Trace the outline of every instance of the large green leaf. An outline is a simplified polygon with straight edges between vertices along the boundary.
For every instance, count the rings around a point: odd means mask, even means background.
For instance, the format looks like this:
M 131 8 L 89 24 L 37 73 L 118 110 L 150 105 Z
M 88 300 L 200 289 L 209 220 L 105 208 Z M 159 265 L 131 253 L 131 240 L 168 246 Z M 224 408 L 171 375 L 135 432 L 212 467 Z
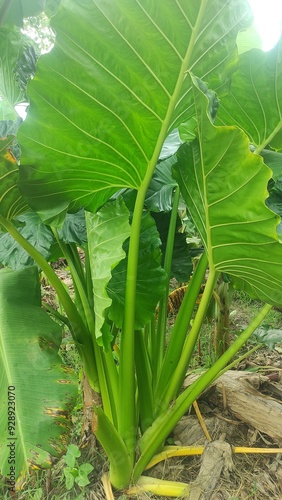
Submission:
M 20 271 L 0 270 L 0 306 L 1 310 L 0 323 L 0 384 L 1 388 L 0 399 L 0 458 L 1 474 L 5 476 L 10 473 L 12 464 L 16 466 L 16 476 L 24 475 L 30 465 L 39 468 L 51 466 L 53 456 L 57 457 L 65 450 L 70 423 L 69 414 L 76 397 L 77 390 L 74 373 L 62 363 L 58 350 L 61 340 L 61 330 L 40 307 L 40 291 L 37 268 L 33 267 Z M 9 463 L 10 449 L 9 444 L 15 442 L 15 464 Z
M 245 131 L 249 137 L 251 142 L 261 151 L 266 145 L 270 144 L 273 148 L 278 150 L 282 149 L 282 38 L 280 43 L 269 52 L 264 52 L 258 49 L 254 49 L 245 53 L 240 56 L 238 70 L 233 76 L 230 95 L 221 100 L 221 104 L 218 114 L 218 123 L 233 125 L 237 125 Z
M 0 214 L 6 218 L 10 219 L 27 210 L 27 206 L 25 201 L 21 195 L 17 185 L 18 175 L 18 167 L 17 162 L 11 151 L 14 141 L 13 135 L 6 138 L 0 139 Z
M 221 94 L 225 93 L 231 74 L 237 65 L 236 34 L 250 20 L 250 11 L 246 0 L 204 0 L 183 2 L 168 0 L 153 2 L 149 0 L 113 0 L 106 2 L 87 0 L 63 0 L 57 15 L 53 18 L 52 26 L 56 33 L 55 48 L 39 60 L 35 77 L 29 86 L 28 93 L 31 103 L 27 119 L 20 129 L 19 140 L 23 151 L 20 179 L 22 191 L 33 208 L 44 213 L 44 217 L 54 216 L 55 208 L 60 214 L 71 204 L 73 208 L 84 207 L 94 212 L 118 189 L 125 187 L 139 188 L 148 169 L 152 172 L 161 151 L 162 145 L 168 133 L 194 113 L 190 80 L 185 72 L 189 69 L 204 79 Z
M 104 326 L 106 310 L 108 309 L 112 302 L 107 293 L 106 288 L 112 276 L 113 270 L 126 255 L 122 246 L 124 242 L 130 235 L 129 212 L 121 197 L 112 202 L 108 202 L 104 207 L 95 214 L 87 213 L 87 229 L 90 254 L 91 269 L 94 299 L 95 323 L 95 334 L 98 342 L 102 343 L 107 347 L 109 338 L 106 326 Z
M 166 276 L 161 264 L 162 257 L 160 248 L 161 242 L 154 221 L 149 213 L 145 213 L 143 217 L 141 229 L 137 275 L 136 304 L 136 308 L 135 329 L 142 329 L 152 318 L 155 313 L 155 309 L 165 290 Z M 113 271 L 112 276 L 107 288 L 108 295 L 112 300 L 112 304 L 109 313 L 110 319 L 114 321 L 117 327 L 122 328 L 124 316 L 125 290 L 126 280 L 127 258 L 119 263 Z M 123 246 L 127 254 L 128 251 L 128 239 Z
M 279 217 L 266 207 L 265 200 L 268 196 L 267 185 L 272 173 L 263 162 L 261 157 L 250 152 L 248 139 L 242 130 L 235 127 L 216 127 L 211 123 L 207 111 L 208 103 L 206 97 L 198 87 L 195 79 L 194 91 L 198 122 L 197 137 L 191 145 L 183 145 L 179 151 L 179 164 L 175 174 L 180 184 L 182 193 L 202 237 L 208 254 L 210 268 L 235 276 L 237 284 L 253 295 L 271 304 L 282 304 L 282 246 L 278 241 L 276 231 Z

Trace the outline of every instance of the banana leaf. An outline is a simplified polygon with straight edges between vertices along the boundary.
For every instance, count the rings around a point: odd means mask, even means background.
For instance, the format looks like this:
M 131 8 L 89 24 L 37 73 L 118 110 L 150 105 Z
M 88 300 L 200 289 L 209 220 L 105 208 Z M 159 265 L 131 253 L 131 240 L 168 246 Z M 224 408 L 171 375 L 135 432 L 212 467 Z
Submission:
M 0 460 L 1 474 L 8 477 L 12 465 L 17 478 L 24 476 L 30 467 L 36 468 L 51 467 L 54 457 L 59 457 L 65 450 L 71 423 L 70 412 L 75 402 L 77 392 L 76 375 L 62 361 L 58 353 L 61 340 L 61 328 L 41 309 L 38 273 L 36 266 L 18 271 L 0 269 L 0 306 L 1 310 L 0 325 L 0 384 L 1 388 L 0 399 Z M 15 451 L 15 461 L 9 463 L 10 451 Z M 14 450 L 7 445 L 14 442 Z

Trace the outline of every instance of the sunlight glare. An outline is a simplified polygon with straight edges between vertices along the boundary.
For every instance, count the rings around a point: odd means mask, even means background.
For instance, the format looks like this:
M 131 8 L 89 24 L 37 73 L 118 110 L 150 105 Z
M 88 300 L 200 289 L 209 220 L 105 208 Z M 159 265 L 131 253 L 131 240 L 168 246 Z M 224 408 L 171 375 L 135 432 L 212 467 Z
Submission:
M 282 31 L 282 0 L 248 0 L 254 14 L 254 25 L 258 32 L 262 40 L 262 50 L 267 51 L 274 47 L 278 41 L 281 35 Z

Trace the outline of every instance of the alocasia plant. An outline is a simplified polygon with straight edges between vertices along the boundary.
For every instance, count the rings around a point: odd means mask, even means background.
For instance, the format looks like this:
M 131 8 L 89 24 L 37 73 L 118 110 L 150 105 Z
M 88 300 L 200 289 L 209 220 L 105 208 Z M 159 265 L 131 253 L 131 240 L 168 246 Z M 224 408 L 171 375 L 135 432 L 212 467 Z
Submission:
M 133 481 L 137 481 L 154 454 L 160 449 L 177 422 L 206 386 L 217 377 L 259 324 L 273 304 L 282 304 L 281 277 L 281 248 L 276 231 L 278 216 L 264 205 L 271 173 L 261 157 L 251 151 L 248 136 L 231 122 L 226 126 L 215 126 L 214 121 L 221 101 L 228 102 L 230 80 L 237 67 L 236 35 L 251 21 L 250 11 L 246 0 L 164 1 L 160 2 L 117 0 L 107 2 L 63 0 L 51 23 L 57 37 L 54 49 L 39 60 L 35 76 L 28 86 L 30 105 L 27 118 L 18 135 L 22 153 L 17 184 L 17 165 L 3 153 L 0 174 L 4 180 L 10 165 L 14 173 L 0 188 L 0 224 L 32 257 L 54 287 L 62 304 L 90 385 L 101 394 L 103 407 L 96 407 L 92 425 L 109 458 L 111 482 L 116 489 L 124 489 Z M 211 368 L 204 373 L 190 388 L 179 394 L 219 272 L 229 273 L 236 284 L 267 303 L 257 317 Z M 158 302 L 166 303 L 180 190 L 203 242 L 204 251 L 194 272 L 169 340 L 165 343 L 165 309 L 159 311 L 160 328 L 155 325 L 155 308 Z M 68 262 L 74 280 L 75 304 L 43 256 L 18 230 L 12 219 L 27 209 L 36 211 L 47 226 Z M 61 227 L 63 220 L 84 207 L 86 211 L 85 267 L 81 262 L 76 249 L 76 241 L 69 241 Z M 165 189 L 161 176 L 163 144 L 170 132 L 181 145 L 172 160 L 174 181 L 168 170 L 169 190 Z M 163 268 L 158 231 L 149 210 L 156 210 L 156 199 L 165 210 L 171 210 Z M 204 293 L 191 328 L 191 321 L 200 288 L 208 267 L 209 271 Z M 161 193 L 156 197 L 152 191 L 158 183 Z M 117 360 L 111 354 L 114 340 Z

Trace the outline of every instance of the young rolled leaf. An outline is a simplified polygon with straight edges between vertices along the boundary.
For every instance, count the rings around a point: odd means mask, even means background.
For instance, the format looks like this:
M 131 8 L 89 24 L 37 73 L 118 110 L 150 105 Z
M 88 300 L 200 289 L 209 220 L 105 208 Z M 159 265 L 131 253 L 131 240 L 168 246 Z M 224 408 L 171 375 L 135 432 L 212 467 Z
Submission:
M 178 167 L 174 170 L 184 198 L 205 245 L 211 269 L 229 274 L 236 278 L 236 284 L 254 296 L 270 304 L 277 305 L 281 304 L 282 298 L 281 282 L 282 278 L 282 246 L 277 239 L 276 228 L 280 218 L 264 205 L 268 195 L 267 185 L 272 173 L 263 161 L 261 157 L 250 152 L 248 138 L 243 131 L 235 127 L 214 127 L 208 113 L 208 99 L 200 89 L 196 79 L 192 77 L 198 124 L 197 138 L 191 144 L 180 147 Z
M 0 454 L 1 474 L 5 476 L 10 472 L 9 456 L 11 448 L 7 444 L 15 442 L 15 465 L 16 478 L 25 474 L 30 466 L 35 468 L 50 467 L 52 463 L 52 457 L 59 457 L 65 450 L 70 424 L 69 415 L 77 393 L 76 378 L 72 371 L 62 363 L 58 351 L 61 340 L 61 330 L 40 307 L 40 290 L 37 267 L 33 267 L 19 271 L 0 269 L 0 305 L 1 309 L 0 326 L 0 384 L 1 388 L 0 399 Z M 8 413 L 8 401 L 11 401 L 10 408 Z M 8 427 L 9 422 L 15 424 Z
M 254 49 L 245 53 L 240 56 L 238 68 L 232 79 L 230 95 L 222 99 L 217 118 L 219 124 L 236 125 L 243 129 L 259 152 L 269 144 L 273 148 L 278 150 L 282 149 L 282 38 L 279 43 L 269 52 L 264 52 L 258 49 Z
M 207 81 L 221 94 L 225 93 L 232 72 L 236 69 L 237 55 L 235 40 L 238 31 L 250 21 L 250 10 L 246 0 L 232 0 L 223 4 L 221 0 L 200 0 L 196 2 L 185 2 L 180 6 L 178 1 L 165 0 L 156 4 L 148 0 L 128 4 L 128 0 L 113 0 L 107 2 L 63 0 L 57 15 L 52 19 L 52 27 L 56 33 L 55 49 L 39 59 L 35 78 L 30 82 L 28 92 L 31 103 L 27 119 L 20 130 L 19 139 L 22 148 L 21 175 L 21 188 L 32 208 L 43 213 L 46 220 L 67 209 L 84 207 L 94 212 L 121 187 L 139 188 L 149 168 L 152 173 L 167 134 L 194 113 L 191 84 L 186 71 L 190 70 Z
M 122 199 L 122 197 L 112 202 L 108 202 L 95 214 L 87 213 L 87 227 L 93 288 L 94 300 L 95 322 L 95 333 L 97 341 L 107 347 L 110 339 L 105 335 L 103 328 L 106 311 L 113 301 L 108 295 L 106 289 L 111 277 L 114 269 L 126 255 L 122 246 L 125 240 L 130 236 L 129 213 Z

